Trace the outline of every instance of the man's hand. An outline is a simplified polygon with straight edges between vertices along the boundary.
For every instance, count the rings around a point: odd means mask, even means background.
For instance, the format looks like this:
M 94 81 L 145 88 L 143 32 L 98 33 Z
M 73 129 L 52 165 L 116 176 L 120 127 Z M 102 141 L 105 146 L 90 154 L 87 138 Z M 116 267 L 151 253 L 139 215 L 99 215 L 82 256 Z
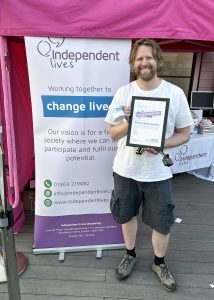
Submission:
M 128 122 L 129 120 L 129 118 L 131 114 L 131 107 L 129 106 L 130 107 L 126 106 L 122 106 L 123 111 L 125 114 L 125 118 Z
M 144 148 L 145 151 L 155 155 L 157 155 L 159 152 L 153 148 Z

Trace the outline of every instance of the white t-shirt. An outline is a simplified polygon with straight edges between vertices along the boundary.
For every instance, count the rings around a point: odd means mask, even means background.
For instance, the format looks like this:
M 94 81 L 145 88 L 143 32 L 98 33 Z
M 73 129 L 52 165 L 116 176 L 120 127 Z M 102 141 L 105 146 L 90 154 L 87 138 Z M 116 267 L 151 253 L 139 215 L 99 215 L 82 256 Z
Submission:
M 183 128 L 192 125 L 193 121 L 191 115 L 186 97 L 182 89 L 164 80 L 163 79 L 158 87 L 149 91 L 144 91 L 139 88 L 136 81 L 134 81 L 118 89 L 112 101 L 112 106 L 118 107 L 119 106 L 130 106 L 131 104 L 132 96 L 157 97 L 170 99 L 168 117 L 166 131 L 166 139 L 172 136 L 175 128 Z M 122 176 L 144 182 L 150 182 L 164 180 L 172 177 L 171 171 L 169 167 L 163 165 L 162 158 L 164 157 L 160 154 L 155 155 L 145 152 L 141 155 L 136 155 L 136 147 L 126 146 L 127 135 L 118 140 L 118 147 L 116 155 L 114 159 L 113 167 L 113 171 Z M 108 112 L 105 120 L 106 122 L 114 125 L 118 124 L 113 121 L 109 112 Z

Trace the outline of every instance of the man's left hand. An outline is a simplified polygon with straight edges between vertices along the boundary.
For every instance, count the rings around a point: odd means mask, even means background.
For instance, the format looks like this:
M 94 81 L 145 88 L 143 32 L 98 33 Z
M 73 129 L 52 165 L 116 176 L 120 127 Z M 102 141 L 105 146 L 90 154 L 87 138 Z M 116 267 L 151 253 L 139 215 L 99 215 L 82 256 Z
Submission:
M 159 152 L 153 148 L 144 148 L 145 151 L 155 155 L 157 155 Z

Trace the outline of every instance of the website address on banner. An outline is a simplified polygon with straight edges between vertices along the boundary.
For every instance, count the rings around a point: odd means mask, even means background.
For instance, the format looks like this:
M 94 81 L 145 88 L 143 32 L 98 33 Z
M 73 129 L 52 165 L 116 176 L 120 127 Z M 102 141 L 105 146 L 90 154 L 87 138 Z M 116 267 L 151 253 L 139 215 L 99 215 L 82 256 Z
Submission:
M 110 199 L 101 198 L 98 198 L 94 199 L 81 199 L 65 200 L 56 200 L 53 202 L 55 206 L 56 205 L 61 205 L 78 204 L 95 203 L 102 203 L 106 202 L 105 203 L 110 201 Z
M 84 195 L 101 194 L 111 194 L 112 190 L 80 190 L 78 191 L 56 191 L 54 192 L 54 196 L 62 196 L 64 197 L 74 195 Z

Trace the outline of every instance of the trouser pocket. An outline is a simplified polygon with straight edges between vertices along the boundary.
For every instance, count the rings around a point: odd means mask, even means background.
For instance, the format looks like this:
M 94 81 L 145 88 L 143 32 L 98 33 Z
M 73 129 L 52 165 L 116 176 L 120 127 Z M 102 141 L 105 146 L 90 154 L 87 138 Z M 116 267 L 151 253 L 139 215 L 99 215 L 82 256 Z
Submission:
M 110 203 L 110 210 L 112 214 L 115 218 L 116 220 L 119 215 L 119 198 L 116 198 L 115 195 L 114 191 L 112 191 Z

